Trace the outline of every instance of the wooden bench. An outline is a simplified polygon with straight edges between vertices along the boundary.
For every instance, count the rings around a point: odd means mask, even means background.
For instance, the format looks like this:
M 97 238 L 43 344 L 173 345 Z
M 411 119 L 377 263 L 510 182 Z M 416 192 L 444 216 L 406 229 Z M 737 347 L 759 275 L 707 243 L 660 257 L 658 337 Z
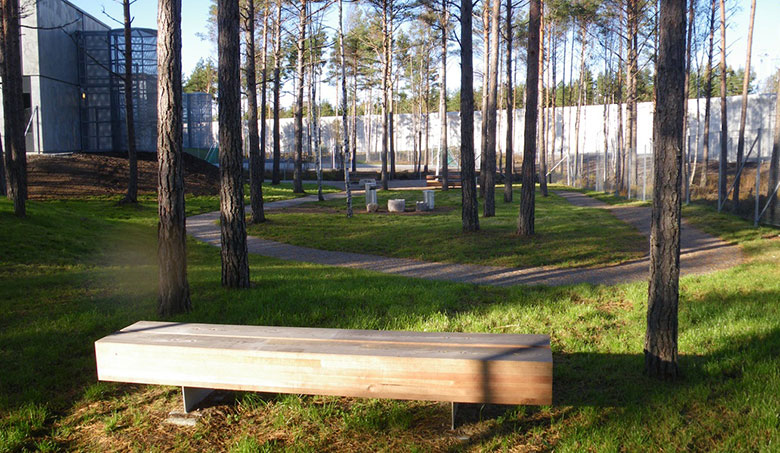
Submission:
M 184 411 L 189 412 L 213 389 L 283 393 L 441 401 L 453 402 L 453 425 L 455 403 L 523 404 L 544 405 L 552 403 L 552 359 L 549 336 L 539 335 L 383 331 L 201 324 L 140 321 L 95 342 L 98 379 L 106 381 L 183 386 Z
M 371 185 L 375 188 L 377 187 L 377 183 L 376 179 L 372 178 L 364 178 L 350 177 L 350 185 L 357 185 L 359 189 L 364 189 L 367 184 Z
M 458 188 L 462 187 L 461 174 L 457 171 L 449 171 L 448 174 L 448 188 Z M 443 179 L 441 175 L 426 175 L 426 187 L 436 187 L 441 188 L 443 184 Z

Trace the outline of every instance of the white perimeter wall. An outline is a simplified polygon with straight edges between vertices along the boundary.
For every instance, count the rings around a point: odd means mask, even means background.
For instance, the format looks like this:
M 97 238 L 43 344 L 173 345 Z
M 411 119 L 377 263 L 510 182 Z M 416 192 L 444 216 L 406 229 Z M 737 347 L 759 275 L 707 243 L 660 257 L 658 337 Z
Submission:
M 587 154 L 604 152 L 604 122 L 607 122 L 607 142 L 610 152 L 615 148 L 617 141 L 617 105 L 608 105 L 606 115 L 603 105 L 584 106 L 581 111 L 579 139 L 579 152 Z M 748 95 L 748 109 L 746 123 L 746 152 L 760 131 L 759 145 L 765 158 L 771 150 L 776 95 Z M 357 149 L 360 156 L 365 155 L 368 149 L 373 154 L 381 152 L 381 115 L 357 117 Z M 555 145 L 556 155 L 562 149 L 574 153 L 576 145 L 574 130 L 576 115 L 576 107 L 556 108 L 555 131 Z M 688 103 L 688 141 L 692 152 L 698 152 L 701 162 L 705 99 L 690 99 Z M 652 103 L 638 103 L 637 141 L 639 154 L 652 153 Z M 413 119 L 411 114 L 395 114 L 395 145 L 397 153 L 411 153 L 413 149 Z M 741 96 L 727 97 L 728 136 L 732 142 L 729 146 L 729 161 L 735 161 L 740 116 Z M 720 149 L 720 98 L 711 98 L 710 145 L 710 159 L 718 160 Z M 323 117 L 322 121 L 322 144 L 328 152 L 332 151 L 340 140 L 336 131 L 340 130 L 341 117 Z M 456 150 L 460 145 L 460 112 L 449 112 L 448 117 L 448 148 Z M 524 109 L 514 111 L 514 152 L 516 156 L 522 153 Z M 292 152 L 293 143 L 293 118 L 285 118 L 280 121 L 283 152 Z M 429 121 L 429 148 L 434 151 L 438 150 L 440 125 L 437 113 L 431 113 Z M 505 146 L 506 111 L 499 111 L 499 151 L 503 154 Z M 482 120 L 481 112 L 475 112 L 475 145 L 478 163 L 481 152 L 480 135 Z M 267 150 L 272 149 L 272 119 L 267 121 Z M 218 127 L 215 121 L 213 134 L 216 138 Z M 547 138 L 552 140 L 552 125 Z M 626 119 L 624 103 L 623 120 L 625 125 Z M 426 134 L 423 128 L 423 147 Z

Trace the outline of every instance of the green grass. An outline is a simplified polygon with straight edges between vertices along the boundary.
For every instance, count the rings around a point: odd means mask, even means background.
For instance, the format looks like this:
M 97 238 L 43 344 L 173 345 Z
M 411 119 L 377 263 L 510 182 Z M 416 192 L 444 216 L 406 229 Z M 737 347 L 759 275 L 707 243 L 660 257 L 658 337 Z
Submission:
M 681 279 L 679 352 L 684 377 L 677 382 L 658 382 L 642 376 L 647 285 L 496 288 L 412 279 L 368 272 L 250 257 L 253 288 L 241 291 L 221 289 L 219 250 L 193 241 L 188 242 L 188 265 L 194 312 L 172 318 L 177 321 L 378 329 L 526 333 L 551 334 L 554 359 L 554 405 L 541 407 L 477 408 L 455 435 L 447 431 L 448 407 L 435 403 L 282 395 L 236 394 L 236 401 L 209 409 L 193 429 L 163 424 L 166 415 L 181 404 L 177 388 L 96 383 L 93 341 L 139 319 L 156 319 L 156 206 L 146 201 L 137 208 L 117 205 L 115 200 L 29 202 L 27 220 L 14 218 L 9 201 L 2 199 L 0 209 L 0 452 L 25 450 L 252 451 L 500 451 L 504 450 L 611 451 L 705 450 L 710 451 L 777 451 L 780 440 L 780 354 L 780 241 L 777 229 L 753 229 L 748 223 L 703 207 L 686 212 L 699 226 L 742 245 L 749 260 L 735 269 Z
M 306 205 L 292 210 L 269 213 L 267 223 L 249 227 L 249 234 L 282 242 L 321 249 L 373 254 L 431 261 L 465 263 L 510 267 L 554 266 L 559 267 L 593 266 L 613 264 L 642 256 L 645 239 L 632 227 L 620 221 L 604 210 L 571 206 L 566 200 L 552 193 L 547 197 L 536 194 L 536 235 L 532 238 L 522 238 L 515 233 L 519 205 L 504 203 L 500 192 L 496 207 L 496 217 L 479 219 L 481 231 L 477 234 L 461 234 L 460 190 L 451 190 L 447 192 L 436 191 L 436 211 L 428 213 L 389 214 L 385 212 L 365 214 L 363 196 L 355 197 L 355 217 L 346 219 L 344 199 Z M 384 208 L 390 198 L 405 198 L 408 206 L 423 198 L 420 191 L 379 191 L 378 204 Z M 519 188 L 514 196 L 520 199 Z

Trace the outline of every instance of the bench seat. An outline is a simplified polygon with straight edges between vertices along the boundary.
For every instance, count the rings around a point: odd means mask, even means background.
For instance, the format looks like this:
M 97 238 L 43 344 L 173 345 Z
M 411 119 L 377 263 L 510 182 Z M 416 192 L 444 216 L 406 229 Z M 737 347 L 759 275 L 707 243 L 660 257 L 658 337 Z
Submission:
M 552 404 L 552 360 L 549 337 L 544 335 L 415 332 L 223 325 L 140 321 L 95 342 L 98 378 L 107 381 L 181 386 L 191 388 L 439 401 L 463 403 L 529 404 Z

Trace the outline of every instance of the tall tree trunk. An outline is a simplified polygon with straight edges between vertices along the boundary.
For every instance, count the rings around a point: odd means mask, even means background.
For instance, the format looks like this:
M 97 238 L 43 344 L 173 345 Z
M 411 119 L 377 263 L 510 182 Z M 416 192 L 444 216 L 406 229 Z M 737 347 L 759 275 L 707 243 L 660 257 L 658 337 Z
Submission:
M 651 224 L 650 263 L 650 275 L 648 295 L 647 328 L 644 347 L 645 361 L 645 371 L 648 375 L 660 378 L 674 378 L 678 376 L 677 356 L 679 280 L 680 234 L 682 173 L 684 77 L 685 67 L 684 53 L 685 45 L 685 2 L 678 0 L 661 0 L 658 77 L 658 84 L 665 89 L 658 91 L 657 114 L 654 119 L 654 192 Z
M 7 184 L 6 173 L 7 169 L 6 164 L 6 159 L 11 162 L 10 153 L 3 153 L 3 140 L 0 138 L 0 195 L 6 196 L 10 194 L 10 189 Z M 3 18 L 5 14 L 4 5 L 0 2 L 0 79 L 5 80 L 5 48 L 6 42 L 3 30 L 4 26 L 4 22 Z M 3 136 L 7 141 L 8 137 L 5 133 L 5 126 L 0 124 L 3 128 Z M 2 106 L 5 110 L 5 105 Z
M 712 84 L 713 73 L 712 66 L 714 50 L 714 38 L 715 22 L 716 0 L 711 0 L 711 6 L 709 28 L 709 44 L 707 56 L 708 60 L 706 71 L 705 94 L 705 105 L 704 128 L 703 135 L 703 168 L 700 183 L 700 187 L 706 187 L 709 162 L 709 150 L 710 132 L 711 110 Z
M 720 27 L 721 35 L 720 87 L 721 93 L 721 104 L 720 108 L 721 114 L 721 134 L 719 170 L 719 203 L 725 204 L 727 196 L 727 184 L 728 134 L 727 109 L 726 98 L 726 76 L 727 72 L 726 61 L 726 29 L 725 0 L 720 0 L 720 15 L 721 23 Z
M 737 153 L 737 169 L 741 167 L 744 156 L 745 140 L 745 130 L 748 101 L 748 94 L 750 78 L 751 58 L 754 19 L 756 6 L 756 1 L 752 0 L 749 24 L 746 61 L 742 90 L 742 96 L 740 120 Z M 735 213 L 739 207 L 739 203 L 741 176 L 739 172 L 735 176 L 733 195 L 733 204 L 732 209 Z
M 776 74 L 777 79 L 776 102 L 774 133 L 770 165 L 767 194 L 769 206 L 767 215 L 774 223 L 776 220 L 777 200 L 778 194 L 773 192 L 778 186 L 778 182 L 780 179 L 780 69 Z
M 579 154 L 581 111 L 584 95 L 584 88 L 583 90 L 585 67 L 585 52 L 587 44 L 586 39 L 587 26 L 585 22 L 582 22 L 581 27 L 581 38 L 580 71 L 578 87 L 578 97 L 575 118 L 575 131 L 574 135 L 575 143 L 575 154 L 574 173 L 575 179 L 579 179 L 581 170 L 580 165 L 580 154 Z
M 447 191 L 449 187 L 448 174 L 448 157 L 447 110 L 446 105 L 447 99 L 446 76 L 447 50 L 449 27 L 449 15 L 447 7 L 447 0 L 442 0 L 442 4 L 441 41 L 442 62 L 440 95 L 439 100 L 440 140 L 440 173 L 443 191 Z
M 390 3 L 390 16 L 388 22 L 388 39 L 389 43 L 387 47 L 387 58 L 389 83 L 388 104 L 388 130 L 390 169 L 390 179 L 396 179 L 396 159 L 395 148 L 394 125 L 394 88 L 395 82 L 392 76 L 393 72 L 393 52 L 394 48 L 393 25 L 393 10 L 392 3 Z
M 135 135 L 134 113 L 133 102 L 132 51 L 132 46 L 131 25 L 132 19 L 130 15 L 130 0 L 123 0 L 124 30 L 124 44 L 125 48 L 124 55 L 125 70 L 124 79 L 124 92 L 128 157 L 129 173 L 127 191 L 125 196 L 122 202 L 129 203 L 137 203 L 138 172 L 137 167 L 137 155 Z
M 382 76 L 382 129 L 381 162 L 381 181 L 383 190 L 388 190 L 389 186 L 388 161 L 389 145 L 388 141 L 389 137 L 388 133 L 389 89 L 390 78 L 389 69 L 389 54 L 388 50 L 390 43 L 389 44 L 388 4 L 389 0 L 382 0 L 382 17 L 383 47 L 382 49 L 384 62 Z
M 512 188 L 513 176 L 513 113 L 514 89 L 512 75 L 512 44 L 513 40 L 512 33 L 512 0 L 506 0 L 506 75 L 507 97 L 507 105 L 506 112 L 507 116 L 505 174 L 504 198 L 504 202 L 509 203 L 513 202 L 513 192 Z
M 488 97 L 487 122 L 487 147 L 483 155 L 485 159 L 485 199 L 483 209 L 483 217 L 495 217 L 495 183 L 498 115 L 497 108 L 497 101 L 499 38 L 500 0 L 494 0 L 491 4 L 490 44 L 489 59 Z
M 566 120 L 564 107 L 566 106 L 566 61 L 567 39 L 567 33 L 564 31 L 563 38 L 562 77 L 562 91 L 561 95 L 562 99 L 561 124 L 561 136 L 560 159 L 563 159 L 564 149 L 564 143 L 566 139 Z M 559 169 L 561 178 L 563 178 L 564 170 L 564 166 L 562 162 Z
M 218 97 L 220 160 L 220 197 L 221 213 L 220 217 L 222 272 L 222 286 L 235 288 L 245 288 L 250 286 L 243 191 L 242 162 L 243 163 L 241 130 L 239 18 L 238 2 L 234 0 L 218 0 L 218 66 L 219 92 Z
M 27 183 L 25 137 L 24 131 L 25 127 L 23 97 L 22 61 L 21 56 L 19 0 L 2 0 L 2 22 L 4 43 L 1 50 L 4 54 L 4 67 L 2 88 L 3 96 L 4 121 L 6 141 L 5 147 L 8 194 L 13 201 L 15 215 L 19 217 L 26 217 Z
M 339 0 L 339 46 L 341 89 L 341 101 L 343 137 L 342 147 L 345 151 L 345 158 L 344 173 L 347 204 L 347 217 L 351 218 L 353 214 L 352 205 L 352 200 L 349 177 L 349 171 L 350 147 L 348 133 L 347 96 L 346 67 L 344 48 L 343 17 L 343 1 Z
M 488 122 L 488 98 L 490 72 L 491 68 L 489 63 L 490 45 L 490 10 L 491 0 L 485 0 L 483 4 L 483 9 L 482 16 L 484 49 L 483 50 L 483 74 L 481 112 L 481 135 L 480 158 L 479 189 L 479 197 L 484 199 L 485 195 L 486 160 L 486 156 L 488 145 Z M 501 0 L 492 0 L 496 2 Z
M 638 28 L 639 18 L 639 0 L 629 0 L 628 5 L 628 23 L 629 27 L 628 40 L 628 50 L 627 85 L 628 94 L 627 105 L 627 112 L 628 152 L 625 154 L 628 161 L 625 166 L 627 179 L 627 189 L 632 183 L 637 184 L 637 172 L 638 168 L 637 157 L 637 106 L 638 98 L 637 87 L 638 65 L 638 46 L 639 32 Z
M 461 173 L 462 195 L 462 228 L 464 232 L 475 232 L 479 230 L 477 191 L 475 176 L 474 127 L 473 64 L 472 29 L 472 0 L 461 0 L 461 96 L 460 100 L 461 120 Z
M 163 317 L 192 310 L 187 276 L 186 229 L 182 150 L 182 120 L 183 114 L 182 97 L 181 50 L 181 0 L 158 0 L 158 33 L 157 44 L 158 100 L 157 141 L 159 171 L 158 176 L 158 278 L 158 313 Z
M 278 185 L 281 181 L 280 163 L 281 157 L 281 141 L 280 118 L 281 66 L 281 24 L 282 0 L 277 0 L 276 19 L 274 25 L 274 44 L 273 48 L 274 60 L 274 67 L 273 71 L 274 83 L 273 95 L 274 99 L 273 116 L 273 128 L 272 132 L 273 140 L 272 185 Z
M 524 155 L 522 166 L 522 182 L 521 201 L 518 219 L 518 234 L 522 236 L 530 236 L 534 234 L 535 186 L 535 155 L 537 119 L 539 60 L 539 35 L 541 16 L 541 0 L 529 0 L 529 26 L 527 50 L 527 75 L 526 79 L 527 95 L 525 110 Z
M 692 43 L 694 38 L 693 34 L 694 30 L 693 28 L 695 13 L 695 0 L 690 0 L 688 8 L 688 28 L 686 36 L 685 69 L 684 92 L 683 115 L 683 130 L 684 146 L 683 150 L 684 156 L 683 176 L 684 192 L 687 204 L 689 202 L 691 175 L 689 140 L 684 140 L 688 135 L 688 104 L 690 80 L 691 62 L 692 57 L 691 52 Z M 657 79 L 654 84 L 654 91 L 657 100 Z
M 354 70 L 353 77 L 352 110 L 353 110 L 351 137 L 350 145 L 351 147 L 352 167 L 352 171 L 356 172 L 357 152 L 357 52 L 355 52 L 353 58 L 353 66 Z M 365 161 L 369 161 L 367 157 Z
M 270 4 L 269 0 L 265 0 L 264 4 L 263 19 L 263 44 L 262 57 L 261 80 L 261 104 L 260 135 L 259 139 L 260 143 L 260 172 L 259 179 L 260 185 L 259 198 L 259 203 L 260 215 L 255 214 L 255 210 L 259 208 L 252 205 L 253 215 L 253 222 L 261 222 L 265 220 L 262 194 L 262 184 L 265 178 L 265 173 L 267 134 L 267 80 L 268 58 L 268 21 Z
M 557 98 L 556 99 L 557 72 L 556 68 L 557 64 L 557 52 L 558 44 L 557 27 L 556 32 L 552 38 L 552 58 L 551 62 L 552 74 L 552 91 L 551 95 L 552 99 L 552 113 L 551 117 L 552 129 L 552 140 L 550 147 L 551 164 L 555 165 L 555 150 L 557 139 L 557 118 L 556 114 Z M 551 178 L 548 179 L 551 183 Z
M 548 196 L 546 176 L 546 155 L 547 145 L 546 141 L 547 135 L 547 101 L 549 101 L 549 97 L 544 101 L 539 103 L 539 133 L 538 137 L 539 145 L 539 175 L 540 191 L 544 197 Z M 539 96 L 543 97 L 545 93 L 549 96 L 549 91 L 545 92 L 544 86 L 545 68 L 546 61 L 545 54 L 545 37 L 544 0 L 542 0 L 541 7 L 540 35 L 539 66 Z
M 262 164 L 260 152 L 260 138 L 258 128 L 258 114 L 255 57 L 256 53 L 255 44 L 255 15 L 254 0 L 245 1 L 246 7 L 246 14 L 244 18 L 244 25 L 246 52 L 245 80 L 246 84 L 248 112 L 249 167 L 250 179 L 250 198 L 252 213 L 252 223 L 260 223 L 265 221 L 262 200 Z
M 623 65 L 619 63 L 623 62 L 623 39 L 618 37 L 619 44 L 618 57 L 619 62 L 618 67 L 616 94 L 617 116 L 617 142 L 615 159 L 614 182 L 614 194 L 618 196 L 623 185 L 625 169 L 623 165 L 624 145 L 623 134 L 624 130 L 623 115 L 623 100 L 622 96 L 623 88 L 623 81 L 622 77 L 623 71 Z
M 294 145 L 295 159 L 293 185 L 293 193 L 304 193 L 302 181 L 303 173 L 302 165 L 303 153 L 303 122 L 304 78 L 305 72 L 304 59 L 304 55 L 306 35 L 307 13 L 306 0 L 301 0 L 299 15 L 299 24 L 297 45 L 296 84 L 296 104 L 294 116 Z

